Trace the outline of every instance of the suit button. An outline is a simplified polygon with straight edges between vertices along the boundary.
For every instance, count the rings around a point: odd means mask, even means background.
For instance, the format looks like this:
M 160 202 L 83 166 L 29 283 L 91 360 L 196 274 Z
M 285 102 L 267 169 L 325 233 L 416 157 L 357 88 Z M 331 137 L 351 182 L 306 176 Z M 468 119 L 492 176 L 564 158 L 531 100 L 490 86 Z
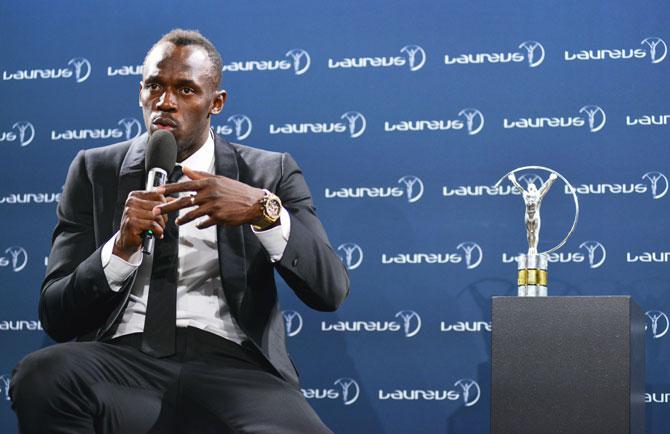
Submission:
M 292 262 L 292 266 L 295 266 L 293 267 L 297 266 L 298 262 L 298 258 L 294 258 Z

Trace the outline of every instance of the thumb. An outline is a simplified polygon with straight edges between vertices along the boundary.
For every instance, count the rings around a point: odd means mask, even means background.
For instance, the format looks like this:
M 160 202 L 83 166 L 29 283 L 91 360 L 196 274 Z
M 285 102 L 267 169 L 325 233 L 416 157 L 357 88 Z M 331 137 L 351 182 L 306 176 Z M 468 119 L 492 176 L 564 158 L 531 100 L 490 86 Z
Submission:
M 189 179 L 193 180 L 197 180 L 205 178 L 211 177 L 212 175 L 206 172 L 198 171 L 191 169 L 186 166 L 182 167 L 184 173 Z

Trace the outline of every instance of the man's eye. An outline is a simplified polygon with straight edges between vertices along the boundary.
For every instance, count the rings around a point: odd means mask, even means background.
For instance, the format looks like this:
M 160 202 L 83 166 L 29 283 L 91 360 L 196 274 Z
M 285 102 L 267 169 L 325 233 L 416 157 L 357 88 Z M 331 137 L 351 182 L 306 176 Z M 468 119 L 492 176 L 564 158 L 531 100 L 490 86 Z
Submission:
M 161 87 L 156 83 L 150 83 L 146 86 L 149 90 L 154 91 L 158 90 Z
M 190 94 L 194 93 L 194 90 L 190 88 L 186 87 L 181 89 L 184 94 Z

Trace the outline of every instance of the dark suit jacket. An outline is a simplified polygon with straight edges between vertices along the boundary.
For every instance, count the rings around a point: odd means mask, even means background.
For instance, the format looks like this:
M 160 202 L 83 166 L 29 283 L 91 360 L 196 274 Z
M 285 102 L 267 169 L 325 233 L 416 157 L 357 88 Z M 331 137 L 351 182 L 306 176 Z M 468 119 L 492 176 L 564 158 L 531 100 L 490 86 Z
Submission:
M 217 234 L 221 278 L 226 300 L 235 319 L 254 345 L 259 349 L 285 379 L 297 384 L 297 376 L 286 350 L 283 318 L 279 308 L 273 270 L 276 269 L 301 300 L 314 309 L 324 311 L 334 311 L 347 295 L 349 282 L 345 268 L 332 248 L 320 222 L 315 214 L 310 193 L 299 168 L 290 155 L 266 151 L 227 142 L 217 137 L 215 141 L 215 173 L 261 188 L 266 188 L 279 196 L 291 216 L 291 232 L 283 257 L 274 264 L 248 225 L 237 227 L 217 225 Z M 143 134 L 136 139 L 104 147 L 80 151 L 71 164 L 57 212 L 58 222 L 53 237 L 46 276 L 42 285 L 39 310 L 43 328 L 55 341 L 104 339 L 120 316 L 128 301 L 132 279 L 118 293 L 109 288 L 101 263 L 101 247 L 118 231 L 125 201 L 130 191 L 144 189 L 145 177 L 144 158 L 147 135 Z

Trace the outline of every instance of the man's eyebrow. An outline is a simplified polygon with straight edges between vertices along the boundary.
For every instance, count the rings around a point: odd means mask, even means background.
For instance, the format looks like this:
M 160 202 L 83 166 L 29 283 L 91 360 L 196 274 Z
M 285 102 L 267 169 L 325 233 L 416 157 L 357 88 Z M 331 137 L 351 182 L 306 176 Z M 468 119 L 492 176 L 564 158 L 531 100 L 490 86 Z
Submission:
M 200 87 L 196 82 L 190 79 L 177 79 L 176 81 L 178 85 L 188 85 L 194 87 Z
M 181 86 L 184 85 L 188 85 L 188 86 L 200 88 L 201 86 L 191 79 L 187 78 L 180 78 L 175 80 L 177 85 Z M 160 74 L 151 74 L 153 75 L 149 75 L 142 81 L 146 82 L 149 82 L 156 81 L 160 80 Z

